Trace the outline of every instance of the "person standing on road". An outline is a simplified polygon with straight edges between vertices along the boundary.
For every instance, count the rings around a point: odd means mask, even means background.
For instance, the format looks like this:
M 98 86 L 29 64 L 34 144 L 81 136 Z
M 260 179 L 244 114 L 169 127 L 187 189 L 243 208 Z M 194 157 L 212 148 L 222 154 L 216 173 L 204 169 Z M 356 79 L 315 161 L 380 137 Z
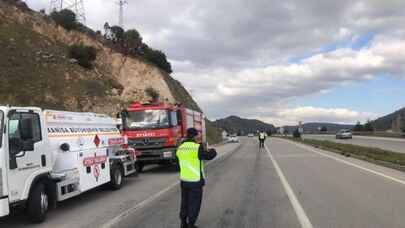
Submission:
M 265 132 L 263 131 L 262 130 L 259 134 L 259 148 L 264 148 L 264 143 L 266 139 L 266 135 L 267 136 Z
M 181 206 L 180 210 L 181 228 L 197 228 L 196 223 L 200 210 L 205 182 L 204 165 L 203 160 L 211 160 L 215 158 L 217 153 L 215 149 L 211 149 L 207 150 L 203 145 L 197 143 L 196 140 L 199 134 L 195 128 L 189 128 L 187 131 L 187 138 L 179 147 L 176 154 L 180 167 L 181 193 Z

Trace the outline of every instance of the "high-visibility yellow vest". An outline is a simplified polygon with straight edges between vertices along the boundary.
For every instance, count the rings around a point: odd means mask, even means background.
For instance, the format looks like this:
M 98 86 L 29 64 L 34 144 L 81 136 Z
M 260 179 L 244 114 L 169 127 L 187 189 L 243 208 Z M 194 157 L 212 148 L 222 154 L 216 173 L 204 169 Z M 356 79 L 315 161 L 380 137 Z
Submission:
M 197 182 L 201 180 L 201 175 L 202 173 L 204 179 L 204 166 L 203 162 L 199 160 L 198 154 L 199 146 L 201 145 L 194 142 L 185 142 L 181 145 L 180 145 L 177 151 L 176 156 L 178 157 L 180 168 L 180 178 L 182 181 L 193 182 Z
M 260 133 L 259 136 L 260 139 L 265 139 L 265 133 Z

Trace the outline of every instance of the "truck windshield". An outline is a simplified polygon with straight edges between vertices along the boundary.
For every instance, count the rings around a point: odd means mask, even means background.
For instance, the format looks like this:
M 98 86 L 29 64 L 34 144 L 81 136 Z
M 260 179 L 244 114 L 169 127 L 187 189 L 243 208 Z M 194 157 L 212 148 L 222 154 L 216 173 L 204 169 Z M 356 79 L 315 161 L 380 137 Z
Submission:
M 3 123 L 4 121 L 3 118 L 4 120 L 3 116 L 4 116 L 2 111 L 0 111 L 0 148 L 2 147 L 2 143 L 3 131 Z
M 142 111 L 138 111 L 128 112 L 128 114 L 125 119 L 125 127 L 128 129 L 137 129 L 135 130 L 144 129 L 148 129 L 165 128 L 170 126 L 168 112 L 165 110 L 144 110 Z

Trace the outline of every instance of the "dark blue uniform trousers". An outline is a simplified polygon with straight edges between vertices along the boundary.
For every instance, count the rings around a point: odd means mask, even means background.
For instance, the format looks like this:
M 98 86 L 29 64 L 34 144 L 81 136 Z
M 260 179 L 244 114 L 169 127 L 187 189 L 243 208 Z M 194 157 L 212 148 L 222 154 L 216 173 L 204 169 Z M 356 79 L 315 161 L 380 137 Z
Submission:
M 180 219 L 184 222 L 188 222 L 188 224 L 193 225 L 194 225 L 198 218 L 201 206 L 202 199 L 203 195 L 203 187 L 201 186 L 181 186 L 181 202 Z

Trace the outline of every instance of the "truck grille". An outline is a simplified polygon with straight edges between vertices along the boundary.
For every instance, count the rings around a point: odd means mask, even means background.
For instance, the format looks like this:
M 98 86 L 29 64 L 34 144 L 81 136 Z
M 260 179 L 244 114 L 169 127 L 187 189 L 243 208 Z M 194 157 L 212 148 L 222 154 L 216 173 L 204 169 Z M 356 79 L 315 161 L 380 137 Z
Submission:
M 128 139 L 128 144 L 138 149 L 142 149 L 157 148 L 163 147 L 166 142 L 166 138 L 144 138 L 142 139 Z

